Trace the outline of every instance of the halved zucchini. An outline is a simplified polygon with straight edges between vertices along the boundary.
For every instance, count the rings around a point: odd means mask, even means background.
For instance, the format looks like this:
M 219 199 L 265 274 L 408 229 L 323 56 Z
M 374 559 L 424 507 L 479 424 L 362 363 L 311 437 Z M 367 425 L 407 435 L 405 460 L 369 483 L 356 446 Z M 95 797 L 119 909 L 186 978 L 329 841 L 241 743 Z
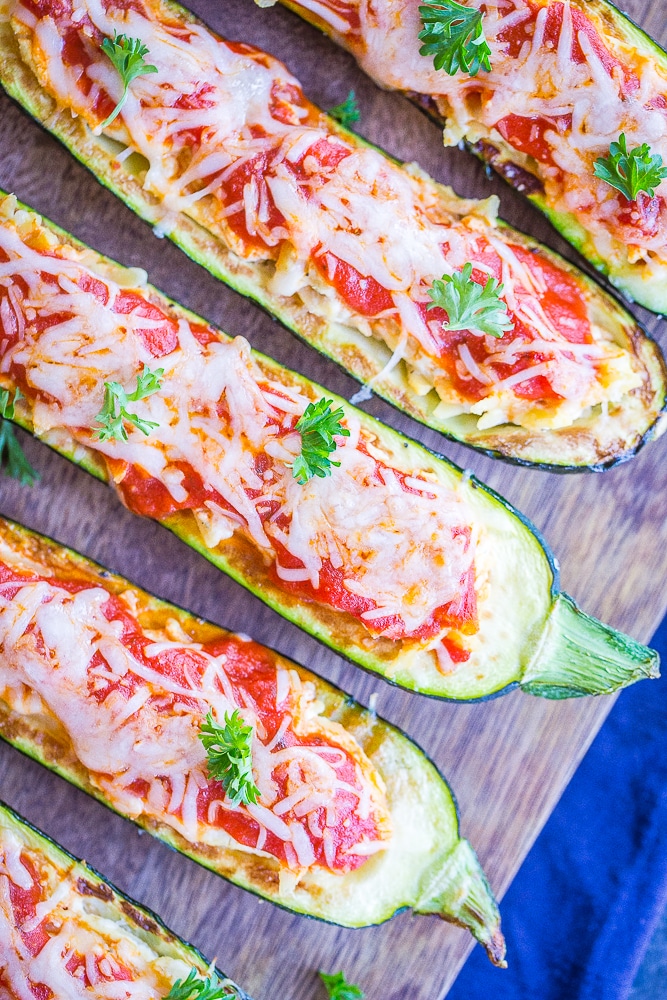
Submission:
M 502 79 L 512 99 L 511 116 L 521 140 L 513 146 L 496 126 L 484 122 L 481 112 L 486 73 L 482 70 L 473 82 L 461 71 L 450 80 L 442 69 L 435 82 L 432 70 L 433 56 L 420 56 L 419 23 L 416 2 L 381 0 L 370 8 L 366 0 L 348 0 L 341 11 L 339 4 L 306 0 L 280 0 L 287 7 L 321 29 L 350 51 L 380 86 L 401 91 L 444 128 L 446 145 L 465 141 L 469 149 L 545 213 L 555 228 L 629 299 L 657 313 L 667 313 L 667 240 L 658 248 L 653 231 L 642 233 L 640 226 L 629 226 L 614 237 L 600 212 L 601 230 L 597 237 L 586 225 L 586 216 L 557 202 L 558 182 L 544 166 L 543 154 L 535 148 L 531 154 L 529 134 L 532 126 L 539 138 L 546 125 L 556 132 L 575 106 L 562 99 L 555 118 L 539 117 L 525 96 L 526 79 L 505 66 Z M 608 0 L 572 0 L 571 9 L 587 21 L 572 24 L 575 37 L 587 22 L 609 52 L 610 60 L 627 67 L 639 80 L 612 106 L 598 84 L 591 85 L 604 121 L 598 147 L 591 146 L 590 128 L 585 147 L 592 152 L 588 168 L 592 178 L 594 158 L 609 154 L 609 144 L 625 131 L 632 137 L 627 146 L 635 148 L 647 140 L 654 153 L 658 152 L 654 137 L 645 135 L 633 120 L 632 98 L 638 91 L 645 105 L 656 98 L 655 113 L 658 119 L 667 105 L 667 53 L 622 11 Z M 559 0 L 518 0 L 517 13 L 551 7 L 560 18 L 565 5 Z M 537 92 L 548 70 L 532 57 L 532 71 L 538 74 Z M 490 18 L 483 22 L 492 48 L 496 42 Z M 614 192 L 601 183 L 596 194 L 614 197 Z M 581 170 L 568 173 L 575 186 L 581 184 Z M 564 71 L 574 78 L 577 63 L 571 62 Z M 655 201 L 645 221 L 653 227 Z M 642 208 L 635 203 L 636 222 L 641 222 Z M 661 156 L 667 162 L 667 146 L 662 144 Z M 665 195 L 658 210 L 665 217 Z M 429 77 L 433 90 L 421 89 Z M 557 46 L 550 37 L 550 57 Z M 658 140 L 662 137 L 655 122 L 653 126 Z M 513 12 L 507 8 L 501 15 L 511 17 Z M 522 27 L 520 19 L 513 25 L 514 31 Z M 359 27 L 359 11 L 366 12 Z M 634 206 L 625 201 L 628 215 Z M 481 6 L 465 0 L 465 6 Z M 580 120 L 584 111 L 576 109 Z
M 550 405 L 540 403 L 537 424 L 507 423 L 507 413 L 500 407 L 492 418 L 496 425 L 478 427 L 478 417 L 448 405 L 443 408 L 432 378 L 402 361 L 386 371 L 394 347 L 339 318 L 326 318 L 327 301 L 315 312 L 298 293 L 279 294 L 270 286 L 277 270 L 274 259 L 253 260 L 234 253 L 215 226 L 207 227 L 207 198 L 167 219 L 169 236 L 193 259 L 243 294 L 254 299 L 299 336 L 365 383 L 373 379 L 373 390 L 417 420 L 455 439 L 490 454 L 518 462 L 566 471 L 606 469 L 633 456 L 644 443 L 661 433 L 665 425 L 659 418 L 667 402 L 667 381 L 661 351 L 626 310 L 580 271 L 528 237 L 503 225 L 494 229 L 488 206 L 459 199 L 448 189 L 419 174 L 425 200 L 433 204 L 435 213 L 457 220 L 474 218 L 474 231 L 494 232 L 502 242 L 509 235 L 513 244 L 574 279 L 583 296 L 589 320 L 630 360 L 638 383 L 618 398 L 586 407 L 569 425 L 558 427 L 543 418 Z M 108 187 L 145 220 L 165 230 L 164 206 L 156 196 L 143 189 L 147 162 L 137 154 L 119 160 L 120 145 L 105 136 L 95 136 L 81 115 L 72 115 L 57 105 L 22 56 L 19 38 L 10 25 L 11 2 L 4 0 L 0 13 L 0 79 L 7 92 L 58 138 Z M 172 0 L 152 0 L 147 9 L 157 17 L 175 18 L 177 22 L 201 23 Z M 320 115 L 330 133 L 341 136 L 359 151 L 369 144 Z M 400 231 L 400 222 L 388 215 L 384 232 Z M 310 299 L 319 294 L 308 285 Z
M 207 544 L 194 514 L 200 501 L 193 498 L 189 507 L 154 517 L 225 572 L 289 620 L 357 664 L 404 688 L 452 700 L 475 700 L 519 686 L 531 693 L 553 698 L 609 693 L 645 677 L 657 677 L 658 654 L 582 613 L 559 589 L 556 564 L 535 528 L 506 501 L 459 468 L 265 356 L 253 354 L 263 378 L 315 402 L 325 395 L 342 408 L 351 426 L 359 422 L 361 437 L 386 467 L 422 489 L 428 480 L 437 484 L 428 518 L 451 502 L 457 505 L 455 525 L 464 525 L 476 544 L 472 584 L 477 606 L 475 630 L 450 633 L 464 648 L 459 660 L 444 668 L 431 641 L 405 631 L 399 639 L 372 632 L 360 617 L 326 602 L 326 591 L 300 594 L 277 576 L 265 550 L 238 530 L 214 544 Z M 149 286 L 136 287 L 136 274 L 92 251 L 33 213 L 22 217 L 14 202 L 4 205 L 12 218 L 21 218 L 38 239 L 49 238 L 85 270 L 86 280 L 115 279 L 128 293 L 148 300 L 172 317 L 206 330 L 208 337 L 229 343 L 229 338 Z M 90 430 L 64 426 L 58 408 L 39 401 L 45 429 L 40 435 L 50 446 L 114 487 L 124 475 L 111 453 L 107 463 Z M 425 540 L 418 571 L 438 580 L 437 569 L 457 556 Z M 33 431 L 33 406 L 40 394 L 25 381 L 22 388 L 30 396 L 17 402 L 15 421 Z M 102 351 L 94 345 L 98 328 L 110 329 L 98 320 L 92 327 L 87 324 L 85 352 L 96 350 L 96 372 L 109 356 L 108 342 Z M 393 520 L 372 544 L 380 552 L 398 551 Z M 68 350 L 79 351 L 71 330 L 57 351 L 58 363 L 49 369 L 63 372 Z M 158 425 L 147 441 L 158 459 L 166 448 Z M 86 394 L 92 417 L 103 394 L 100 383 Z M 0 388 L 16 389 L 10 374 L 0 374 Z M 388 571 L 390 580 L 400 580 L 396 554 Z M 317 494 L 320 520 L 325 517 L 324 494 Z M 42 389 L 44 370 L 41 360 L 37 368 Z M 345 521 L 351 532 L 355 524 L 351 516 Z M 335 470 L 330 489 L 336 491 Z M 188 460 L 179 450 L 179 463 Z M 128 505 L 138 502 L 129 493 Z
M 37 946 L 15 948 L 11 931 L 18 932 L 29 911 L 20 910 L 20 923 L 15 920 L 14 909 L 9 910 L 10 892 L 5 891 L 0 902 L 0 924 L 10 936 L 3 938 L 0 947 L 4 986 L 16 997 L 29 995 L 42 985 L 57 984 L 61 990 L 67 973 L 73 976 L 72 988 L 81 989 L 81 972 L 86 969 L 96 975 L 101 988 L 113 989 L 116 982 L 140 982 L 153 989 L 156 997 L 167 996 L 175 982 L 185 980 L 194 973 L 205 980 L 215 974 L 228 1000 L 251 1000 L 243 990 L 203 958 L 199 951 L 170 931 L 156 915 L 121 892 L 83 861 L 76 858 L 0 801 L 0 857 L 8 861 L 0 877 L 15 887 L 13 899 L 22 897 L 21 889 L 32 898 L 34 886 L 39 886 L 39 892 L 31 901 L 32 905 L 53 898 L 55 905 L 40 926 L 47 925 Z M 81 952 L 76 951 L 77 938 L 80 942 Z
M 287 909 L 346 926 L 357 927 L 381 923 L 408 906 L 418 913 L 436 914 L 471 931 L 496 965 L 504 965 L 504 944 L 497 907 L 476 856 L 468 843 L 460 838 L 456 803 L 447 783 L 424 753 L 402 732 L 317 675 L 275 653 L 156 598 L 82 556 L 15 523 L 0 518 L 0 562 L 66 584 L 85 584 L 118 597 L 154 642 L 178 633 L 181 638 L 166 645 L 193 643 L 214 644 L 229 639 L 248 651 L 246 669 L 235 654 L 235 678 L 257 669 L 257 662 L 296 672 L 303 683 L 314 685 L 318 717 L 340 724 L 364 752 L 384 783 L 392 833 L 385 849 L 368 857 L 359 868 L 337 873 L 314 864 L 297 875 L 275 857 L 237 843 L 198 843 L 158 817 L 160 809 L 137 810 L 132 819 L 158 838 L 219 875 Z M 12 698 L 12 668 L 19 679 L 18 652 L 6 651 L 3 677 L 8 688 L 0 691 L 0 737 L 123 815 L 121 808 L 78 758 L 66 725 L 41 701 Z M 72 718 L 69 726 L 86 744 L 79 720 Z M 334 734 L 334 745 L 342 739 Z

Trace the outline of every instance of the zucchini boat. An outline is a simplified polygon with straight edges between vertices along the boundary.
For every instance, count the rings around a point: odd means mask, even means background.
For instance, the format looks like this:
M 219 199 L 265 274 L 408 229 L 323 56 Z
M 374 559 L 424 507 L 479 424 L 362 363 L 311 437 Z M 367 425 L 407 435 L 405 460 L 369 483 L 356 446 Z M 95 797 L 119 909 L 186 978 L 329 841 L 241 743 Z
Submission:
M 360 64 L 380 86 L 405 92 L 443 126 L 446 146 L 465 141 L 471 150 L 542 210 L 561 234 L 616 286 L 625 296 L 658 313 L 667 313 L 667 181 L 655 172 L 649 189 L 624 192 L 594 174 L 595 160 L 609 157 L 611 145 L 624 133 L 629 152 L 648 143 L 650 153 L 667 166 L 667 54 L 608 0 L 464 0 L 464 6 L 484 13 L 483 30 L 490 52 L 491 69 L 472 76 L 461 70 L 451 75 L 434 67 L 434 48 L 422 55 L 420 0 L 281 0 L 287 6 L 321 28 L 354 54 Z M 429 4 L 434 13 L 453 4 Z
M 314 674 L 243 636 L 236 636 L 153 597 L 71 551 L 0 518 L 0 632 L 5 640 L 0 672 L 0 736 L 162 840 L 223 877 L 290 910 L 352 927 L 381 923 L 405 906 L 467 927 L 483 945 L 494 964 L 504 965 L 504 946 L 497 907 L 473 850 L 459 836 L 456 804 L 447 784 L 421 750 L 405 735 Z M 224 783 L 210 777 L 207 755 L 198 736 L 210 711 L 219 724 L 236 712 L 250 728 L 250 774 L 258 794 L 239 800 Z
M 210 997 L 249 1000 L 246 993 L 218 970 L 214 970 L 196 949 L 179 938 L 155 915 L 119 891 L 83 861 L 76 858 L 0 802 L 0 987 L 5 997 L 55 997 L 59 999 L 129 997 L 145 1000 L 187 995 L 171 989 L 178 983 L 210 984 Z M 187 996 L 195 996 L 194 988 Z
M 610 692 L 657 672 L 657 655 L 581 613 L 559 590 L 554 562 L 535 531 L 513 508 L 460 469 L 324 390 L 250 348 L 243 338 L 232 339 L 144 284 L 145 275 L 95 254 L 9 197 L 0 200 L 0 387 L 11 400 L 14 420 L 115 488 L 128 509 L 156 519 L 288 619 L 355 662 L 410 690 L 460 700 L 481 698 L 519 684 L 528 691 L 553 697 Z M 332 435 L 325 459 L 305 480 L 299 471 L 307 460 L 316 462 L 326 434 Z
M 663 427 L 667 380 L 662 355 L 628 312 L 573 266 L 495 219 L 496 201 L 465 202 L 414 167 L 402 167 L 339 126 L 304 98 L 298 83 L 280 63 L 253 47 L 221 41 L 187 11 L 168 0 L 120 0 L 108 5 L 96 0 L 71 6 L 69 0 L 0 0 L 0 78 L 8 93 L 60 139 L 109 188 L 212 273 L 259 302 L 297 334 L 414 418 L 468 445 L 521 462 L 563 469 L 603 469 L 630 457 Z M 123 85 L 108 55 L 118 32 L 142 46 L 149 71 L 133 80 L 121 112 L 112 118 Z

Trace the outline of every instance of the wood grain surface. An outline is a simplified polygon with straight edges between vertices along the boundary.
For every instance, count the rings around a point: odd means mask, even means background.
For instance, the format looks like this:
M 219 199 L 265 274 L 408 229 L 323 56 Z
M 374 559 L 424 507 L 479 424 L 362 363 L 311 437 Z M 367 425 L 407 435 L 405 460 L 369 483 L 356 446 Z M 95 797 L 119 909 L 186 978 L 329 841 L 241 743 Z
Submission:
M 24 435 L 26 451 L 43 478 L 32 490 L 0 478 L 0 511 L 75 547 L 150 590 L 230 628 L 245 631 L 323 674 L 365 702 L 376 691 L 380 712 L 417 739 L 451 781 L 460 805 L 463 831 L 476 848 L 497 894 L 502 896 L 612 705 L 610 698 L 553 704 L 517 692 L 481 705 L 447 705 L 396 690 L 344 662 L 242 590 L 162 528 L 127 513 L 109 489 Z M 6 745 L 0 746 L 0 796 L 77 855 L 87 859 L 131 895 L 158 911 L 175 931 L 192 941 L 259 1000 L 314 1000 L 324 995 L 315 971 L 344 968 L 349 978 L 363 986 L 369 1000 L 433 1000 L 446 994 L 472 945 L 466 933 L 432 918 L 401 914 L 381 927 L 352 931 L 291 915 L 228 884 L 150 838 Z M 667 605 L 667 437 L 648 447 L 633 461 L 602 475 L 562 476 L 510 467 L 451 444 L 376 400 L 366 406 L 381 418 L 472 470 L 534 519 L 561 561 L 563 585 L 588 611 L 646 641 Z M 245 335 L 253 345 L 348 397 L 356 390 L 353 381 L 294 338 L 262 312 L 213 279 L 166 240 L 161 241 L 2 94 L 0 98 L 0 184 L 96 248 L 128 265 L 145 266 L 153 283 L 231 333 Z M 465 196 L 501 195 L 503 216 L 575 260 L 576 256 L 536 211 L 460 150 L 443 150 L 438 129 L 399 96 L 382 93 L 363 77 L 350 57 L 283 9 L 260 10 L 249 0 L 191 0 L 193 9 L 226 37 L 257 43 L 285 60 L 312 99 L 327 108 L 355 89 L 363 112 L 358 131 L 404 160 L 414 160 Z M 664 0 L 625 0 L 625 8 L 657 39 L 667 44 Z M 642 319 L 667 348 L 667 324 L 639 310 Z

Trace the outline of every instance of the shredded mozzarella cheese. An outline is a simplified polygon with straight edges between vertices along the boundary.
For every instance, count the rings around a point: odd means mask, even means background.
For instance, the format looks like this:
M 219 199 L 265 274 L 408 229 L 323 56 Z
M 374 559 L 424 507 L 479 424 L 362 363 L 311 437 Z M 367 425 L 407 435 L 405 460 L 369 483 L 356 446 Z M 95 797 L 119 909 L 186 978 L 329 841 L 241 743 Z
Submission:
M 392 627 L 397 638 L 429 622 L 434 611 L 457 598 L 474 558 L 474 544 L 462 548 L 456 531 L 467 524 L 467 511 L 460 496 L 441 483 L 428 483 L 428 493 L 409 492 L 376 449 L 380 463 L 370 456 L 357 419 L 350 411 L 345 417 L 351 436 L 339 439 L 334 474 L 326 478 L 314 477 L 302 487 L 293 476 L 292 465 L 302 443 L 293 426 L 309 400 L 289 385 L 269 384 L 244 339 L 222 339 L 202 347 L 185 319 L 177 323 L 177 346 L 158 361 L 165 374 L 159 392 L 132 405 L 139 415 L 159 425 L 149 437 L 130 427 L 127 441 L 99 441 L 93 432 L 108 380 L 130 387 L 142 367 L 155 362 L 140 332 L 147 322 L 140 307 L 121 315 L 111 308 L 122 289 L 111 279 L 69 260 L 43 256 L 19 238 L 17 230 L 0 224 L 0 247 L 10 259 L 0 266 L 0 274 L 28 284 L 30 300 L 39 309 L 39 327 L 26 318 L 24 337 L 6 350 L 0 361 L 0 372 L 20 368 L 34 397 L 34 421 L 38 434 L 58 428 L 110 460 L 128 463 L 156 479 L 177 502 L 191 507 L 208 544 L 221 544 L 237 530 L 250 539 L 283 580 L 309 582 L 317 592 L 325 563 L 342 571 L 345 587 L 400 621 Z M 190 499 L 182 484 L 182 463 L 191 467 L 215 499 Z M 108 306 L 79 286 L 92 272 L 105 289 Z M 54 293 L 50 276 L 58 273 L 62 263 L 68 286 Z M 258 456 L 269 463 L 271 479 L 257 473 Z M 279 555 L 284 548 L 297 566 L 285 567 Z M 222 404 L 230 418 L 220 417 Z
M 360 747 L 337 724 L 320 719 L 321 706 L 311 685 L 303 685 L 297 674 L 280 668 L 281 721 L 271 741 L 252 703 L 251 691 L 232 685 L 225 669 L 226 655 L 212 656 L 197 643 L 149 643 L 147 656 L 152 660 L 166 653 L 181 653 L 186 683 L 175 682 L 168 671 L 149 668 L 123 643 L 124 622 L 104 614 L 110 595 L 97 586 L 72 593 L 52 581 L 18 582 L 0 595 L 0 696 L 17 711 L 16 689 L 22 684 L 40 699 L 41 710 L 57 719 L 67 734 L 78 759 L 88 771 L 92 784 L 103 792 L 118 810 L 131 817 L 150 817 L 173 827 L 191 842 L 268 855 L 262 848 L 250 849 L 215 824 L 216 811 L 244 811 L 259 828 L 259 843 L 264 844 L 269 831 L 293 849 L 298 868 L 310 868 L 317 860 L 308 840 L 309 817 L 324 808 L 338 824 L 337 795 L 341 789 L 355 800 L 360 822 L 375 815 L 377 836 L 385 845 L 389 835 L 381 780 Z M 253 728 L 252 747 L 253 772 L 261 797 L 257 805 L 234 806 L 225 794 L 210 804 L 206 816 L 200 816 L 200 794 L 208 789 L 206 754 L 198 736 L 200 724 L 209 710 L 219 722 L 236 709 Z M 351 748 L 344 751 L 336 742 L 315 747 L 289 741 L 303 727 Z M 10 852 L 1 867 L 17 884 L 28 885 L 30 875 Z M 57 894 L 37 906 L 35 916 L 25 923 L 26 932 L 35 929 L 61 901 Z M 352 768 L 354 782 L 340 779 L 340 767 Z M 204 668 L 201 675 L 187 665 L 194 661 Z M 283 772 L 287 775 L 284 795 L 280 793 Z M 102 689 L 90 684 L 97 678 L 103 682 Z
M 124 921 L 100 915 L 88 897 L 78 890 L 76 868 L 72 873 L 70 859 L 64 857 L 59 865 L 24 838 L 18 824 L 0 815 L 0 994 L 7 988 L 16 1000 L 34 1000 L 36 984 L 62 1000 L 151 1000 L 166 993 L 175 981 L 186 977 L 191 968 L 184 960 L 159 953 Z M 36 916 L 27 921 L 21 919 L 10 894 L 13 887 L 36 894 Z M 43 929 L 44 939 L 28 937 L 38 926 Z M 27 860 L 37 872 L 37 880 L 27 873 Z

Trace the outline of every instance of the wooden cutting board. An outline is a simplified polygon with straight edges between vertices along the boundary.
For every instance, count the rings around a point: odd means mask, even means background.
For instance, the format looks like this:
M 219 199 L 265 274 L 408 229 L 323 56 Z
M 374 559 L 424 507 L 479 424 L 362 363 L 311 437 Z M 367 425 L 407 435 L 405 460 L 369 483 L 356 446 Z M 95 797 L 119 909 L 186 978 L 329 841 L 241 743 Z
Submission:
M 463 832 L 475 846 L 497 894 L 502 896 L 612 705 L 611 698 L 554 704 L 517 693 L 480 705 L 447 705 L 396 690 L 350 665 L 283 620 L 160 527 L 129 514 L 106 487 L 23 435 L 29 457 L 42 474 L 41 482 L 31 490 L 0 478 L 0 511 L 73 546 L 152 591 L 232 629 L 247 632 L 323 674 L 365 702 L 377 691 L 379 711 L 416 738 L 450 779 L 461 807 Z M 467 934 L 436 919 L 402 914 L 381 927 L 347 931 L 288 914 L 219 879 L 161 845 L 4 744 L 0 748 L 0 796 L 78 856 L 86 858 L 131 895 L 158 911 L 172 928 L 213 957 L 258 1000 L 314 1000 L 324 995 L 315 972 L 342 969 L 365 988 L 368 1000 L 433 1000 L 446 994 L 472 945 Z M 592 613 L 647 641 L 667 606 L 667 439 L 653 444 L 630 463 L 602 475 L 562 476 L 510 467 L 454 446 L 375 399 L 368 407 L 381 418 L 473 470 L 533 519 L 560 558 L 564 588 Z M 145 267 L 155 285 L 233 334 L 243 334 L 254 345 L 348 397 L 356 390 L 353 381 L 299 342 L 259 310 L 216 281 L 143 224 L 5 97 L 0 95 L 0 184 L 99 250 L 127 264 Z M 572 258 L 576 256 L 537 213 L 461 150 L 443 150 L 438 130 L 400 97 L 382 93 L 363 77 L 350 58 L 283 9 L 260 10 L 249 0 L 191 0 L 195 11 L 225 36 L 258 44 L 285 60 L 312 99 L 328 108 L 356 89 L 362 111 L 359 131 L 401 159 L 416 161 L 465 196 L 501 195 L 503 216 Z M 667 39 L 663 0 L 624 0 L 633 17 L 664 44 Z M 639 310 L 641 317 L 667 349 L 667 324 Z

